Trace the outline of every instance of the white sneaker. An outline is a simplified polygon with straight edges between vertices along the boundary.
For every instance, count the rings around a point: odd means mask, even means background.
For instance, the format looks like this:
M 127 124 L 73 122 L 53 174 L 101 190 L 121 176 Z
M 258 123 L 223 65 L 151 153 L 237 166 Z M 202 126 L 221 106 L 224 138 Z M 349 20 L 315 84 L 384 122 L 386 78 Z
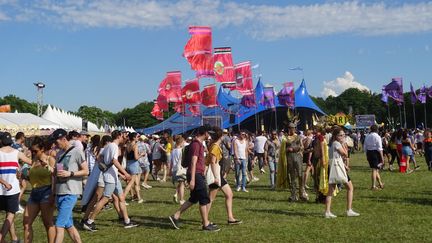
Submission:
M 138 204 L 140 204 L 144 202 L 143 198 L 142 200 L 141 198 L 138 202 Z
M 263 167 L 260 171 L 263 175 L 264 174 L 266 173 Z
M 325 218 L 329 219 L 332 218 L 337 218 L 337 216 L 330 212 L 325 212 L 325 216 L 324 214 Z
M 253 177 L 252 181 L 254 182 L 259 181 L 259 178 L 255 177 Z
M 20 204 L 19 206 L 19 210 L 15 213 L 19 214 L 23 214 L 24 213 L 24 209 Z
M 361 214 L 357 213 L 351 209 L 347 211 L 347 216 L 350 217 L 354 217 L 361 216 L 359 215 Z
M 183 205 L 185 202 L 185 200 L 180 200 L 179 203 L 181 205 Z
M 238 192 L 242 189 L 239 187 L 237 187 L 236 190 Z
M 145 184 L 143 186 L 145 189 L 149 189 L 153 187 L 147 184 Z
M 178 200 L 177 193 L 173 195 L 173 201 L 176 203 L 178 203 Z

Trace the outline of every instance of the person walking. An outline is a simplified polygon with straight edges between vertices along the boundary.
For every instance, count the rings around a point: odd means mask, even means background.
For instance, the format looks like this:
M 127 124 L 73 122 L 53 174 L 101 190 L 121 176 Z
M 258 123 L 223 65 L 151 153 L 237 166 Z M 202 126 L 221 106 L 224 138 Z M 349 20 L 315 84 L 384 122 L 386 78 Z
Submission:
M 329 166 L 330 170 L 329 183 L 329 188 L 328 193 L 326 199 L 325 207 L 325 211 L 324 218 L 336 218 L 337 216 L 332 213 L 331 210 L 332 198 L 338 182 L 332 176 L 332 174 L 335 174 L 334 168 L 337 160 L 342 160 L 348 156 L 348 152 L 342 145 L 344 142 L 345 133 L 343 131 L 340 127 L 335 127 L 332 133 L 331 144 L 329 154 L 330 162 Z M 340 169 L 342 173 L 346 175 L 346 180 L 344 183 L 345 187 L 347 190 L 347 209 L 346 213 L 348 217 L 355 217 L 361 215 L 352 210 L 353 193 L 354 189 L 352 182 L 346 171 L 350 169 L 344 164 Z
M 102 160 L 100 163 L 104 163 L 108 168 L 103 174 L 104 188 L 103 196 L 96 204 L 93 212 L 91 212 L 89 217 L 87 221 L 83 223 L 83 228 L 90 231 L 98 231 L 94 222 L 97 216 L 105 205 L 108 203 L 110 198 L 115 194 L 119 198 L 120 204 L 120 211 L 122 214 L 122 218 L 124 221 L 124 228 L 128 229 L 139 226 L 130 220 L 127 210 L 126 205 L 125 198 L 119 176 L 123 178 L 127 181 L 131 179 L 131 177 L 122 166 L 119 161 L 119 152 L 120 154 L 119 144 L 123 143 L 124 138 L 119 130 L 114 130 L 111 135 L 113 141 L 107 145 L 100 155 Z
M 271 190 L 275 190 L 276 186 L 277 177 L 277 155 L 279 151 L 280 146 L 280 142 L 277 136 L 277 132 L 273 131 L 271 135 L 271 138 L 267 140 L 264 148 L 265 152 L 265 156 L 266 162 L 269 166 L 270 184 L 270 188 Z
M 32 187 L 28 201 L 25 209 L 23 221 L 24 231 L 24 242 L 33 242 L 33 223 L 40 211 L 43 224 L 47 234 L 47 242 L 54 243 L 56 232 L 53 221 L 53 213 L 55 209 L 54 204 L 54 195 L 53 190 L 52 175 L 54 171 L 55 163 L 55 159 L 45 154 L 45 151 L 50 149 L 49 148 L 46 141 L 39 137 L 36 137 L 32 143 L 31 150 L 33 161 L 32 165 L 29 171 L 29 181 Z
M 19 160 L 31 165 L 32 161 L 21 152 L 12 147 L 13 143 L 11 133 L 5 132 L 0 137 L 0 185 L 1 183 L 0 192 L 0 211 L 6 211 L 6 216 L 1 229 L 0 236 L 0 242 L 5 242 L 5 238 L 8 232 L 10 232 L 13 241 L 18 241 L 18 238 L 15 233 L 14 223 L 15 215 L 19 211 L 19 206 L 20 184 L 17 176 L 19 168 Z
M 67 134 L 65 130 L 61 129 L 56 129 L 51 136 L 51 138 L 56 144 L 60 150 L 57 154 L 55 173 L 56 176 L 55 181 L 56 204 L 58 212 L 55 223 L 56 231 L 55 243 L 63 242 L 65 228 L 73 242 L 82 242 L 78 231 L 75 227 L 73 220 L 73 209 L 78 199 L 78 196 L 82 194 L 82 178 L 88 175 L 88 168 L 83 149 L 72 146 L 70 142 L 66 139 Z
M 175 229 L 180 229 L 180 218 L 183 213 L 194 204 L 199 203 L 199 207 L 202 223 L 202 230 L 206 231 L 215 232 L 221 230 L 216 225 L 209 223 L 207 205 L 211 202 L 207 190 L 207 186 L 204 174 L 205 173 L 204 150 L 203 142 L 208 136 L 208 129 L 206 126 L 202 126 L 197 129 L 196 138 L 190 143 L 186 159 L 189 159 L 189 165 L 187 171 L 187 180 L 189 184 L 190 193 L 190 197 L 173 215 L 169 216 L 169 220 Z
M 225 196 L 225 203 L 228 219 L 228 224 L 231 225 L 241 224 L 243 222 L 241 220 L 237 220 L 233 215 L 233 208 L 232 210 L 233 202 L 233 193 L 230 187 L 226 181 L 223 176 L 223 172 L 219 164 L 223 156 L 221 145 L 222 139 L 222 130 L 216 127 L 210 135 L 212 139 L 212 144 L 210 145 L 208 154 L 206 158 L 206 165 L 208 165 L 207 171 L 206 175 L 212 174 L 211 178 L 214 178 L 213 182 L 209 183 L 209 192 L 210 202 L 207 206 L 208 213 L 209 213 L 213 202 L 216 198 L 218 190 L 221 190 Z
M 366 152 L 366 156 L 370 167 L 372 171 L 371 177 L 372 181 L 371 189 L 373 190 L 384 189 L 384 184 L 381 179 L 379 171 L 384 165 L 384 159 L 382 142 L 381 138 L 378 134 L 378 126 L 373 124 L 370 128 L 370 133 L 366 136 L 364 144 L 364 151 Z M 376 184 L 378 181 L 378 187 Z

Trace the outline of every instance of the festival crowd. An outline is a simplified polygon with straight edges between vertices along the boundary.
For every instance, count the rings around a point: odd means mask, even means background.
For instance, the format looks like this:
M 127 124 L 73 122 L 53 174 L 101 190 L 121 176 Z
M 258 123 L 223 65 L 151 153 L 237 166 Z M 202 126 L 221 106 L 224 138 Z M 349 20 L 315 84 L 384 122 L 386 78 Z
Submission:
M 219 190 L 224 194 L 228 225 L 237 225 L 243 223 L 233 215 L 233 190 L 240 193 L 249 193 L 248 184 L 259 180 L 254 173 L 268 174 L 270 190 L 289 190 L 288 202 L 311 201 L 308 191 L 315 194 L 315 202 L 325 204 L 324 218 L 336 218 L 331 209 L 332 198 L 343 188 L 347 191 L 346 216 L 351 217 L 360 216 L 352 208 L 354 187 L 349 175 L 350 169 L 350 154 L 364 150 L 371 170 L 371 190 L 383 190 L 385 185 L 380 175 L 381 170 L 395 170 L 395 160 L 401 172 L 411 173 L 420 168 L 414 157 L 415 153 L 425 157 L 428 169 L 432 171 L 432 137 L 430 131 L 392 130 L 379 129 L 375 124 L 365 131 L 351 132 L 338 126 L 330 127 L 318 126 L 311 130 L 299 132 L 295 123 L 288 123 L 285 129 L 268 133 L 262 131 L 255 134 L 242 130 L 236 134 L 217 127 L 203 126 L 194 130 L 193 137 L 171 136 L 169 132 L 149 136 L 115 130 L 109 135 L 91 135 L 86 132 L 56 130 L 48 137 L 33 136 L 28 138 L 20 131 L 14 136 L 7 132 L 0 133 L 0 210 L 7 213 L 1 229 L 0 242 L 6 242 L 6 237 L 9 233 L 12 242 L 21 242 L 16 232 L 15 214 L 23 214 L 24 242 L 32 242 L 34 233 L 32 225 L 39 213 L 46 231 L 47 242 L 63 242 L 65 230 L 73 242 L 81 242 L 79 230 L 97 231 L 97 217 L 104 210 L 114 208 L 123 227 L 127 229 L 139 226 L 128 215 L 128 202 L 144 203 L 141 190 L 154 190 L 149 184 L 150 180 L 164 183 L 170 179 L 173 184 L 173 200 L 180 207 L 167 218 L 175 229 L 181 229 L 181 214 L 195 204 L 199 204 L 199 209 L 203 231 L 219 231 L 220 227 L 209 220 L 209 213 Z M 74 224 L 73 209 L 80 199 L 82 207 L 82 221 Z M 228 176 L 232 172 L 234 176 L 231 186 L 228 182 Z M 314 182 L 312 188 L 307 187 L 310 179 Z M 31 187 L 29 197 L 23 195 Z M 185 194 L 190 191 L 188 200 Z

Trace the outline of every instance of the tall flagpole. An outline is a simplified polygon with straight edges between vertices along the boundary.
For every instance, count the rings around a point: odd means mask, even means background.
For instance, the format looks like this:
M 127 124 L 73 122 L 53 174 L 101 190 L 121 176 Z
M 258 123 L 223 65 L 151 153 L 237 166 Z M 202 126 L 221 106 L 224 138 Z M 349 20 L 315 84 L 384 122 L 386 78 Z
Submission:
M 406 130 L 406 113 L 405 104 L 405 100 L 404 102 L 404 127 Z
M 398 105 L 399 111 L 400 124 L 400 128 L 404 127 L 403 126 L 402 116 L 401 107 L 402 106 Z
M 416 125 L 416 119 L 415 106 L 416 105 L 412 104 L 413 112 L 414 127 L 415 130 L 417 126 Z
M 389 103 L 387 103 L 388 118 L 389 125 L 393 128 L 393 124 L 392 126 L 391 121 L 390 112 Z
M 278 126 L 277 113 L 277 106 L 275 106 L 275 130 L 277 131 L 278 130 Z
M 427 118 L 426 107 L 426 103 L 424 103 L 424 127 L 426 130 L 427 126 Z

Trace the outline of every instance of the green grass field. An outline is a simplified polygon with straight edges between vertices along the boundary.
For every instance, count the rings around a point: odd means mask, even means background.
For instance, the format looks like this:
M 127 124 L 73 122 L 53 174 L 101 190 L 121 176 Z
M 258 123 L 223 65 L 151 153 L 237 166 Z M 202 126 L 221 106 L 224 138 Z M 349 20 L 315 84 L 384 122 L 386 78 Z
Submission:
M 431 242 L 430 222 L 432 222 L 432 172 L 428 172 L 423 157 L 416 157 L 422 169 L 411 174 L 384 171 L 381 175 L 385 183 L 385 189 L 381 191 L 370 191 L 370 170 L 363 153 L 355 153 L 352 159 L 352 168 L 350 174 L 355 188 L 353 208 L 362 215 L 356 218 L 345 217 L 346 191 L 342 191 L 334 200 L 332 212 L 340 217 L 333 219 L 323 219 L 324 205 L 313 203 L 314 194 L 309 190 L 310 203 L 288 203 L 289 191 L 270 191 L 268 185 L 268 174 L 259 175 L 260 181 L 248 185 L 249 193 L 234 192 L 234 213 L 237 218 L 243 220 L 243 225 L 228 226 L 222 193 L 218 196 L 210 214 L 211 221 L 219 225 L 222 231 L 214 233 L 208 233 L 200 231 L 200 219 L 197 206 L 190 209 L 182 217 L 183 227 L 180 231 L 173 229 L 167 217 L 179 207 L 171 201 L 174 189 L 171 183 L 151 182 L 153 189 L 141 191 L 146 202 L 142 204 L 130 203 L 128 209 L 132 219 L 141 225 L 136 228 L 125 230 L 117 221 L 117 216 L 114 210 L 104 211 L 95 222 L 100 231 L 93 233 L 79 231 L 84 242 L 183 242 L 187 241 L 214 242 L 318 242 Z M 39 217 L 35 223 L 35 242 L 45 242 L 45 232 Z M 16 222 L 20 237 L 22 237 L 22 215 L 18 215 Z M 81 220 L 81 215 L 76 214 L 76 221 Z M 233 181 L 232 174 L 229 182 Z M 66 242 L 70 242 L 66 235 Z

